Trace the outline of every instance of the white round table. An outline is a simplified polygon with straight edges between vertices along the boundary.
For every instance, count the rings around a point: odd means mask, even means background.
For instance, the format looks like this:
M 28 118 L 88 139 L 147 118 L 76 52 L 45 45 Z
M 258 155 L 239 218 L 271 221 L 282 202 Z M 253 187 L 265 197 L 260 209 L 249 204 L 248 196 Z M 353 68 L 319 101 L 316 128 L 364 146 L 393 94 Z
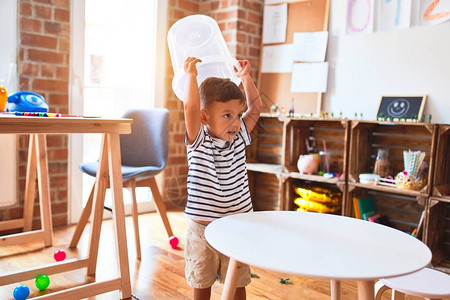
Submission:
M 205 233 L 208 243 L 218 251 L 231 258 L 222 299 L 232 299 L 236 286 L 235 270 L 242 263 L 261 268 L 294 275 L 333 279 L 335 288 L 339 291 L 339 280 L 354 280 L 358 282 L 358 291 L 359 299 L 374 299 L 374 280 L 407 274 L 423 268 L 430 262 L 432 254 L 428 247 L 417 239 L 405 233 L 383 225 L 348 217 L 326 214 L 285 211 L 264 211 L 228 216 L 214 221 L 207 226 Z M 332 293 L 332 298 L 339 299 L 338 295 Z

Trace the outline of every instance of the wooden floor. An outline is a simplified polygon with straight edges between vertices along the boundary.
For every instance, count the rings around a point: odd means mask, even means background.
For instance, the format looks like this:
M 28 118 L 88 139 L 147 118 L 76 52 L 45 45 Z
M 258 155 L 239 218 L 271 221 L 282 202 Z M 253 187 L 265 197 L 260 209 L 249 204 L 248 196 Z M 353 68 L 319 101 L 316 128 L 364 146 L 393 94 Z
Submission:
M 192 289 L 188 286 L 184 277 L 184 265 L 183 250 L 187 221 L 182 212 L 169 212 L 168 216 L 170 220 L 174 234 L 180 239 L 179 249 L 173 250 L 170 246 L 160 218 L 156 213 L 143 214 L 139 216 L 142 253 L 142 258 L 139 262 L 136 258 L 131 218 L 127 216 L 126 220 L 132 289 L 132 293 L 140 299 L 192 299 L 193 295 Z M 329 280 L 312 279 L 265 271 L 257 268 L 252 268 L 252 273 L 257 274 L 260 278 L 253 278 L 251 283 L 247 288 L 247 299 L 330 299 Z M 49 248 L 42 248 L 42 243 L 33 243 L 0 248 L 0 273 L 54 262 L 53 253 L 56 249 L 62 249 L 66 251 L 68 258 L 82 257 L 86 255 L 89 230 L 87 225 L 77 249 L 67 249 L 68 245 L 74 230 L 74 226 L 57 229 L 54 232 L 54 246 Z M 117 273 L 116 253 L 111 220 L 103 221 L 96 280 L 103 280 L 115 277 Z M 74 271 L 50 276 L 51 283 L 48 289 L 42 293 L 56 291 L 70 287 L 82 285 L 90 280 L 85 278 L 85 268 Z M 356 283 L 345 280 L 342 284 L 342 299 L 357 299 Z M 0 299 L 13 299 L 12 292 L 19 283 L 0 287 Z M 30 288 L 30 298 L 40 295 L 34 284 L 34 279 L 22 283 Z M 88 299 L 119 299 L 119 293 L 115 291 Z M 216 283 L 212 290 L 212 299 L 220 299 L 222 284 Z M 289 255 L 294 260 L 304 260 L 309 258 L 295 253 L 280 253 L 280 255 Z M 280 278 L 290 278 L 291 284 L 279 284 Z M 386 292 L 383 299 L 390 299 L 390 292 Z M 408 296 L 405 299 L 422 299 Z

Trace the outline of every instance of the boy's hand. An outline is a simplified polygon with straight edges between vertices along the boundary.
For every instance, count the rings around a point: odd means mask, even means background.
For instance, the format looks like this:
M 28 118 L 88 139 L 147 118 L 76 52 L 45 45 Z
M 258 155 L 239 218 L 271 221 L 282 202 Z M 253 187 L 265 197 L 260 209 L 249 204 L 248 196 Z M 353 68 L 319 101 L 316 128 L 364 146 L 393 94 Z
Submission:
M 189 74 L 190 73 L 195 75 L 196 77 L 198 74 L 196 66 L 197 63 L 202 62 L 200 59 L 193 57 L 189 57 L 185 60 L 184 65 L 184 69 L 185 73 Z
M 245 76 L 250 75 L 251 69 L 251 65 L 249 61 L 247 60 L 239 60 L 238 62 L 241 67 L 241 70 L 237 70 L 237 69 L 234 65 L 233 67 L 236 74 L 239 78 L 241 78 Z

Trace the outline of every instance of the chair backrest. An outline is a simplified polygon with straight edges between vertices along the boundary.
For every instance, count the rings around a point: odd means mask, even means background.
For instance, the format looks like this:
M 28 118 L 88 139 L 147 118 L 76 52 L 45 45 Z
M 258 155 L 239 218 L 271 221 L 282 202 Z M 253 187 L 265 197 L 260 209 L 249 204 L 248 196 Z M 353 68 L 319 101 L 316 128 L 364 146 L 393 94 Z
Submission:
M 168 152 L 169 111 L 164 108 L 155 108 L 153 109 L 136 109 L 127 111 L 122 117 L 133 119 L 131 130 L 131 134 L 125 134 L 120 136 L 121 153 L 122 165 L 138 167 L 145 166 L 153 166 L 162 168 L 166 167 Z

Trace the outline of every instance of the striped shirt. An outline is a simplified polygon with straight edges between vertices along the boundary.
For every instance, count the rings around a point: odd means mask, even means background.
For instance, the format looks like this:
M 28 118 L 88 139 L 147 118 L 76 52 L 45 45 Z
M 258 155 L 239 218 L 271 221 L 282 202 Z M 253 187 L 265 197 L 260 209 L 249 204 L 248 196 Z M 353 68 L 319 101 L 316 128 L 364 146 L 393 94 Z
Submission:
M 232 214 L 249 212 L 253 210 L 250 196 L 246 166 L 246 162 L 245 147 L 251 144 L 251 138 L 247 131 L 244 121 L 242 119 L 240 131 L 231 142 L 211 137 L 206 128 L 202 126 L 194 142 L 190 146 L 185 139 L 187 149 L 188 161 L 188 175 L 187 182 L 188 198 L 185 213 L 189 218 L 204 221 L 211 221 Z

